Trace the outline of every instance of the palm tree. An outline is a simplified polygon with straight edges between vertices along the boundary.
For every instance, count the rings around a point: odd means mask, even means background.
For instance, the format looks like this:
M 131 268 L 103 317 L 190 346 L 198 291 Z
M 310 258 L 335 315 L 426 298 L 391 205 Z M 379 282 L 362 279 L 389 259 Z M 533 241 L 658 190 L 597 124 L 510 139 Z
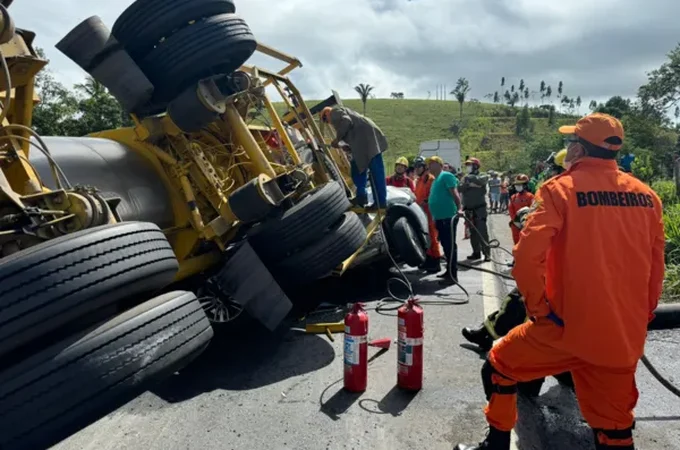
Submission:
M 495 104 L 499 103 L 500 99 L 498 91 L 496 91 L 497 92 L 494 92 L 493 101 Z
M 559 81 L 558 86 L 558 90 L 557 90 L 559 97 L 562 97 L 563 91 L 563 82 L 561 81 Z
M 541 99 L 541 104 L 542 104 L 545 97 L 546 85 L 545 81 L 541 81 L 539 90 Z
M 368 84 L 361 83 L 354 87 L 355 91 L 359 94 L 363 105 L 363 114 L 366 115 L 366 108 L 367 102 L 370 97 L 374 87 Z
M 504 87 L 505 85 L 505 77 L 502 77 L 501 80 L 501 87 Z
M 520 92 L 524 92 L 525 88 L 525 83 L 523 79 L 521 79 L 520 82 L 519 86 L 519 90 Z
M 524 97 L 527 103 L 526 102 L 527 106 L 529 102 L 528 102 L 530 94 L 529 89 L 528 87 L 525 87 L 524 92 Z
M 550 99 L 552 95 L 552 90 L 551 86 L 547 86 L 546 88 L 545 95 L 546 98 Z M 552 100 L 551 103 L 552 105 Z
M 595 111 L 597 109 L 598 105 L 596 100 L 592 100 L 589 104 L 589 108 L 591 111 Z
M 462 77 L 457 80 L 455 89 L 450 94 L 454 95 L 459 103 L 460 113 L 460 117 L 463 118 L 463 106 L 468 94 L 471 89 L 468 80 Z
M 582 103 L 582 100 L 580 96 L 577 96 L 575 103 L 577 109 L 580 110 L 580 107 Z
M 88 96 L 98 98 L 107 93 L 107 91 L 103 84 L 96 80 L 91 76 L 87 76 L 84 83 L 74 85 L 75 89 L 82 92 Z

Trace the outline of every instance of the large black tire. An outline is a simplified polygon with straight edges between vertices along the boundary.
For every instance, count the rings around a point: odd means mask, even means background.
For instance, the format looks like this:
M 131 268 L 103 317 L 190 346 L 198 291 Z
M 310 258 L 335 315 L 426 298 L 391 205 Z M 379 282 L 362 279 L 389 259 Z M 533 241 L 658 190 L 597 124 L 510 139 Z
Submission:
M 89 229 L 45 242 L 0 260 L 0 355 L 20 347 L 74 320 L 94 311 L 132 297 L 157 291 L 171 283 L 178 269 L 178 262 L 169 243 L 159 228 L 155 224 L 138 222 L 125 222 Z
M 235 13 L 235 6 L 233 0 L 137 0 L 124 11 L 115 22 L 111 33 L 125 48 L 132 58 L 137 61 L 145 57 L 162 38 L 166 38 L 191 22 L 200 19 L 226 13 Z
M 148 301 L 91 330 L 59 343 L 0 373 L 0 448 L 9 450 L 47 448 L 100 418 L 140 394 L 155 382 L 183 368 L 206 347 L 213 335 L 210 324 L 194 294 L 186 292 L 171 292 Z
M 268 262 L 277 261 L 285 255 L 310 243 L 320 238 L 351 206 L 344 190 L 340 184 L 333 181 L 312 190 L 295 205 L 276 217 L 257 225 L 249 232 L 248 237 L 250 243 L 263 261 Z
M 191 85 L 201 79 L 214 75 L 231 73 L 245 63 L 256 50 L 257 43 L 246 22 L 235 14 L 220 14 L 197 22 L 180 30 L 154 48 L 139 64 L 142 69 L 155 86 L 154 101 L 170 101 Z
M 282 285 L 289 286 L 306 284 L 314 281 L 330 273 L 344 261 L 357 251 L 365 243 L 367 236 L 366 229 L 357 214 L 352 212 L 347 212 L 334 224 L 325 236 L 318 241 L 285 259 L 271 268 L 272 272 Z
M 424 249 L 407 217 L 401 217 L 394 222 L 391 233 L 393 239 L 393 243 L 401 260 L 411 267 L 417 267 L 423 264 L 426 258 L 426 254 Z

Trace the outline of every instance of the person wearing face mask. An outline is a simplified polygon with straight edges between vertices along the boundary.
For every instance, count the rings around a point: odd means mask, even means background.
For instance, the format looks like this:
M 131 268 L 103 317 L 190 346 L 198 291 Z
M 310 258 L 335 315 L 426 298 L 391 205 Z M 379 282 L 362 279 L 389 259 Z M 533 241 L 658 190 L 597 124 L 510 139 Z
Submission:
M 510 199 L 509 204 L 510 225 L 512 233 L 513 242 L 515 245 L 519 242 L 520 230 L 514 223 L 518 212 L 521 208 L 528 207 L 533 203 L 534 196 L 527 188 L 529 180 L 528 176 L 524 174 L 519 174 L 514 181 L 514 184 L 516 192 Z
M 438 233 L 436 225 L 431 214 L 428 202 L 432 186 L 435 179 L 434 175 L 429 171 L 425 159 L 419 156 L 415 159 L 414 163 L 415 171 L 418 177 L 415 189 L 416 201 L 423 209 L 427 215 L 428 223 L 428 232 L 430 236 L 431 244 L 426 254 L 426 261 L 420 268 L 430 273 L 435 273 L 439 271 L 441 267 L 440 261 L 442 256 L 438 239 Z
M 634 409 L 639 395 L 635 382 L 636 367 L 643 353 L 649 323 L 653 318 L 663 286 L 665 241 L 661 200 L 650 187 L 628 174 L 618 170 L 616 159 L 623 144 L 624 130 L 620 120 L 606 114 L 594 113 L 579 120 L 575 126 L 560 127 L 559 132 L 567 136 L 568 147 L 565 163 L 571 166 L 566 172 L 544 183 L 537 194 L 514 251 L 515 263 L 513 274 L 531 320 L 513 329 L 491 349 L 482 370 L 483 385 L 489 402 L 485 412 L 490 429 L 486 439 L 477 446 L 457 445 L 456 450 L 510 450 L 510 433 L 517 419 L 516 391 L 518 383 L 567 371 L 572 373 L 577 398 L 584 418 L 593 431 L 596 450 L 633 450 Z
M 488 214 L 486 196 L 486 189 L 488 181 L 488 177 L 480 173 L 480 161 L 476 158 L 470 158 L 465 162 L 466 174 L 459 188 L 463 198 L 462 200 L 466 218 L 472 222 L 470 241 L 473 251 L 472 255 L 468 256 L 467 260 L 478 260 L 484 257 L 484 261 L 491 261 L 490 253 L 487 223 L 487 218 Z
M 391 176 L 386 179 L 386 185 L 391 186 L 402 188 L 408 187 L 415 194 L 415 185 L 412 179 L 405 175 L 409 165 L 408 160 L 404 157 L 399 157 L 395 163 L 395 173 Z

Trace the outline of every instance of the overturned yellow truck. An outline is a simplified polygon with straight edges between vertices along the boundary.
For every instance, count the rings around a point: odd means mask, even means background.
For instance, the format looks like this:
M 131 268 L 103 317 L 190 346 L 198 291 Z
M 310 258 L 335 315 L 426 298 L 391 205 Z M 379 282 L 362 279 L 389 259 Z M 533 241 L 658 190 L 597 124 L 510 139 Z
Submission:
M 134 127 L 103 131 L 87 137 L 41 137 L 30 127 L 35 95 L 34 77 L 45 65 L 32 48 L 34 33 L 15 27 L 7 8 L 11 2 L 0 2 L 0 102 L 0 304 L 0 448 L 38 448 L 48 446 L 139 392 L 151 381 L 175 372 L 201 353 L 213 336 L 213 324 L 230 322 L 244 311 L 272 331 L 280 326 L 294 305 L 286 293 L 328 275 L 342 275 L 348 268 L 385 258 L 384 236 L 395 244 L 394 255 L 414 266 L 422 262 L 429 242 L 425 216 L 409 193 L 391 189 L 384 217 L 350 207 L 354 191 L 345 154 L 331 148 L 314 118 L 323 107 L 341 102 L 336 94 L 310 109 L 287 74 L 301 65 L 298 60 L 257 42 L 245 21 L 236 15 L 233 0 L 137 0 L 122 13 L 110 30 L 96 15 L 81 22 L 56 47 L 108 89 L 133 119 Z M 247 63 L 256 51 L 284 62 L 285 68 L 274 72 Z M 277 94 L 285 108 L 278 112 L 268 94 Z

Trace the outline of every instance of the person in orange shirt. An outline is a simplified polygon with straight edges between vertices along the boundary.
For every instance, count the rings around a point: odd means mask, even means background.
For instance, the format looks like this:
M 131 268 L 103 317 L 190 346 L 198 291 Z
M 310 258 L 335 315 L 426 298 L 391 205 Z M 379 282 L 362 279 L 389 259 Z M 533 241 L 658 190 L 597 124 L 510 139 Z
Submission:
M 529 177 L 524 174 L 519 174 L 514 181 L 515 189 L 517 193 L 510 198 L 508 209 L 511 221 L 510 222 L 510 226 L 512 233 L 513 243 L 516 245 L 519 241 L 520 229 L 514 223 L 517 216 L 517 213 L 521 208 L 530 206 L 533 202 L 534 196 L 528 189 Z
M 644 349 L 648 326 L 661 293 L 664 273 L 664 232 L 661 201 L 651 188 L 630 175 L 618 170 L 616 159 L 623 143 L 624 133 L 620 120 L 605 114 L 595 113 L 580 119 L 575 126 L 561 127 L 560 133 L 567 135 L 568 149 L 565 163 L 570 169 L 546 182 L 540 188 L 514 251 L 515 263 L 513 274 L 531 320 L 513 329 L 492 348 L 482 369 L 483 384 L 489 402 L 484 412 L 491 428 L 485 440 L 477 446 L 457 445 L 458 450 L 509 450 L 511 431 L 517 419 L 516 391 L 518 383 L 571 371 L 580 408 L 585 419 L 593 430 L 596 449 L 633 450 L 634 408 L 639 396 L 635 381 L 635 371 Z
M 439 271 L 441 267 L 440 262 L 442 255 L 438 239 L 438 234 L 436 225 L 429 210 L 428 201 L 432 185 L 435 178 L 429 171 L 424 158 L 418 156 L 414 161 L 414 166 L 418 179 L 415 188 L 416 201 L 423 209 L 427 215 L 428 221 L 428 230 L 431 241 L 430 247 L 427 251 L 427 257 L 425 262 L 420 268 L 430 273 L 435 273 Z

